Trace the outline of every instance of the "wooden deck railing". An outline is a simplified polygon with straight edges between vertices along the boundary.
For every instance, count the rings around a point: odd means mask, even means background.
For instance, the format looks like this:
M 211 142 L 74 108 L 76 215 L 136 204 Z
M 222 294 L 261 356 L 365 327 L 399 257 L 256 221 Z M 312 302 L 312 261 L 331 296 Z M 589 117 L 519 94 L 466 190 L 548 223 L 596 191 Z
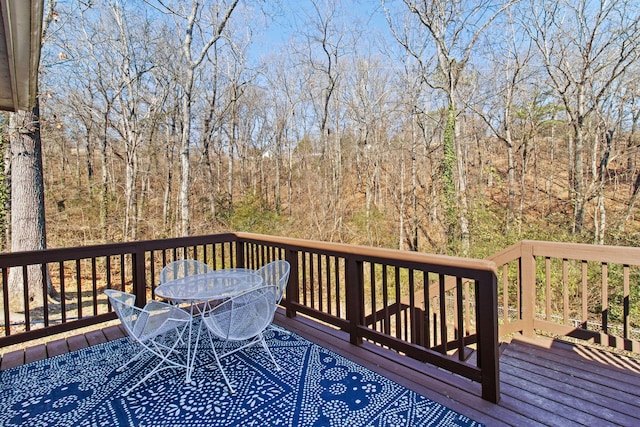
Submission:
M 0 343 L 1 347 L 101 323 L 115 318 L 103 293 L 104 289 L 115 288 L 136 294 L 138 304 L 142 305 L 152 297 L 163 265 L 177 258 L 196 258 L 206 260 L 214 269 L 236 266 L 236 236 L 232 234 L 221 234 L 213 236 L 205 236 L 80 247 L 28 252 L 0 254 L 1 299 L 0 306 L 2 313 Z M 26 285 L 35 287 L 46 303 L 35 307 L 26 294 L 19 300 L 20 310 L 9 310 L 9 288 L 15 280 L 10 274 L 17 274 L 21 289 L 27 289 Z M 59 295 L 53 298 L 47 296 L 47 281 Z
M 436 365 L 482 384 L 482 397 L 495 403 L 499 398 L 497 316 L 495 266 L 491 262 L 358 246 L 254 235 L 238 233 L 238 243 L 243 245 L 246 264 L 255 267 L 275 258 L 286 258 L 292 267 L 284 304 L 289 316 L 301 313 L 348 332 L 352 344 L 358 345 L 365 340 L 390 348 L 416 359 Z M 474 361 L 467 360 L 470 346 L 478 351 Z
M 498 265 L 499 278 L 500 336 L 519 332 L 528 336 L 543 333 L 558 336 L 566 336 L 590 341 L 619 349 L 640 353 L 640 248 L 545 242 L 537 241 L 522 241 L 489 258 Z
M 153 297 L 161 267 L 173 259 L 196 258 L 206 262 L 214 268 L 243 267 L 257 268 L 274 259 L 287 259 L 291 265 L 291 275 L 283 302 L 287 315 L 292 317 L 300 313 L 347 332 L 351 343 L 358 345 L 367 341 L 432 364 L 482 384 L 482 398 L 496 403 L 499 398 L 497 295 L 495 266 L 493 262 L 364 247 L 241 233 L 224 234 L 0 255 L 0 273 L 2 280 L 3 333 L 0 337 L 0 347 L 115 319 L 103 293 L 104 289 L 115 288 L 134 293 L 140 306 Z M 22 282 L 33 286 L 34 272 L 48 272 L 34 284 L 45 295 L 48 279 L 60 295 L 56 300 L 48 298 L 43 306 L 35 306 L 23 297 L 21 314 L 10 313 L 8 300 L 11 268 L 17 268 L 23 273 Z M 477 358 L 467 358 L 471 350 L 476 350 Z

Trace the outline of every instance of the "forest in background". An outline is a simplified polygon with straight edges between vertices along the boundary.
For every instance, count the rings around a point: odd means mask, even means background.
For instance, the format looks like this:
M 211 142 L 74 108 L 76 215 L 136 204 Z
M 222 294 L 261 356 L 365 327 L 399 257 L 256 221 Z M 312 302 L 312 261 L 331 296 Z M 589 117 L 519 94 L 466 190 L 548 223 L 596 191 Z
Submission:
M 48 247 L 57 247 L 213 233 L 232 230 L 423 251 L 483 257 L 524 238 L 638 246 L 640 239 L 636 200 L 640 186 L 638 159 L 640 8 L 635 1 L 560 0 L 476 1 L 308 2 L 306 10 L 287 11 L 289 4 L 230 1 L 205 2 L 100 0 L 88 1 L 49 2 L 53 12 L 41 59 L 40 95 Z M 282 47 L 265 38 L 270 27 L 284 25 L 284 15 L 294 16 Z M 369 16 L 352 16 L 353 5 L 372 10 Z

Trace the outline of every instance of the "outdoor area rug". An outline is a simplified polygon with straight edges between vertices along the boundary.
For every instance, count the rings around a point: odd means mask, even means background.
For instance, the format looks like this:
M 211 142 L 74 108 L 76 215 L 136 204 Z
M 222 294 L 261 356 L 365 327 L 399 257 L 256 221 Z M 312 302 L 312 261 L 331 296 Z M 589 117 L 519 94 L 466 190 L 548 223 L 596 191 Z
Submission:
M 198 366 L 194 372 L 195 387 L 185 383 L 184 370 L 167 370 L 159 373 L 124 397 L 123 392 L 152 367 L 152 358 L 143 358 L 122 373 L 116 372 L 117 368 L 136 354 L 137 347 L 125 338 L 0 372 L 0 426 L 314 426 L 479 426 L 476 422 L 389 380 L 299 336 L 271 330 L 267 335 L 268 344 L 282 369 L 277 372 L 263 349 L 257 346 L 221 360 L 236 393 L 230 394 L 216 365 L 207 339 L 200 342 Z

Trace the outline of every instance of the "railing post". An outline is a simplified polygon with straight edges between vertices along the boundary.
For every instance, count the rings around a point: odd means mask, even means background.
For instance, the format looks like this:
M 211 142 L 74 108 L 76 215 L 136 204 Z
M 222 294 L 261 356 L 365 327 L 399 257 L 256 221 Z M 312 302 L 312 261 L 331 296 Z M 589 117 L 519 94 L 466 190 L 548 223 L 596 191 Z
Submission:
M 358 327 L 365 324 L 364 313 L 364 283 L 363 263 L 358 261 L 352 256 L 348 256 L 346 260 L 346 292 L 347 314 L 347 319 L 350 325 L 349 332 L 351 345 L 362 345 L 362 338 L 358 331 Z
M 535 332 L 534 326 L 535 312 L 536 288 L 536 273 L 535 258 L 533 254 L 533 246 L 529 243 L 523 243 L 521 247 L 520 264 L 521 310 L 520 314 L 523 326 L 522 334 L 527 337 L 535 337 Z
M 133 291 L 136 296 L 136 304 L 142 308 L 147 303 L 146 282 L 145 251 L 137 247 L 132 253 L 133 270 L 132 275 L 133 287 Z
M 235 267 L 242 268 L 248 267 L 245 264 L 245 262 L 244 241 L 236 237 L 235 242 L 235 254 L 236 260 Z
M 481 369 L 482 398 L 493 403 L 498 403 L 500 396 L 499 359 L 498 326 L 497 293 L 497 277 L 493 272 L 487 271 L 476 283 L 476 287 L 478 308 L 477 313 L 478 353 L 478 364 Z
M 290 263 L 290 269 L 289 280 L 287 284 L 286 295 L 286 299 L 283 301 L 286 309 L 286 315 L 289 319 L 295 317 L 296 311 L 291 303 L 299 303 L 299 265 L 298 261 L 299 259 L 297 250 L 287 249 L 285 255 L 285 259 Z

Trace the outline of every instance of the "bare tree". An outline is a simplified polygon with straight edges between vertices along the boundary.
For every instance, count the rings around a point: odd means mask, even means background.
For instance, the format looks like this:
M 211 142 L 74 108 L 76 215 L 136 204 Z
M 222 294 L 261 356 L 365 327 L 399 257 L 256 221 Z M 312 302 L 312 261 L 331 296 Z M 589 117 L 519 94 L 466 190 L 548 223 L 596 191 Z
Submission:
M 286 184 L 287 194 L 286 203 L 289 207 L 290 214 L 293 201 L 293 170 L 292 166 L 293 144 L 292 137 L 295 128 L 293 122 L 297 106 L 300 102 L 300 94 L 295 92 L 295 74 L 291 71 L 292 65 L 289 56 L 286 52 L 281 55 L 274 56 L 271 66 L 267 66 L 266 75 L 272 96 L 269 101 L 270 109 L 273 113 L 272 123 L 273 133 L 273 140 L 267 151 L 275 158 L 274 195 L 274 205 L 276 212 L 281 213 L 282 200 L 281 181 L 283 175 L 281 165 L 286 162 Z
M 486 52 L 490 66 L 486 74 L 478 74 L 477 90 L 472 98 L 470 108 L 478 114 L 495 137 L 504 144 L 507 156 L 507 194 L 506 213 L 504 223 L 504 234 L 509 235 L 516 219 L 519 226 L 522 221 L 522 208 L 516 218 L 517 166 L 516 153 L 521 152 L 524 156 L 528 150 L 524 147 L 527 137 L 520 131 L 520 143 L 515 132 L 517 109 L 524 109 L 534 95 L 526 90 L 531 81 L 531 71 L 528 67 L 533 57 L 533 48 L 531 40 L 525 37 L 513 21 L 512 15 L 508 13 L 508 19 L 500 34 L 487 37 Z M 526 162 L 523 161 L 521 172 L 524 177 L 526 170 Z M 524 185 L 521 189 L 521 201 L 525 199 Z M 518 227 L 518 233 L 522 230 Z
M 432 88 L 443 92 L 446 97 L 447 118 L 443 135 L 443 159 L 441 167 L 444 195 L 449 250 L 453 252 L 459 234 L 462 245 L 461 254 L 466 255 L 469 249 L 469 226 L 466 173 L 464 169 L 464 150 L 457 138 L 459 130 L 457 125 L 458 105 L 458 88 L 479 37 L 500 14 L 513 3 L 513 0 L 506 0 L 497 4 L 491 0 L 483 0 L 472 4 L 459 0 L 452 1 L 438 0 L 423 1 L 403 0 L 413 20 L 405 24 L 394 23 L 388 10 L 388 21 L 396 39 L 420 64 L 423 79 Z M 424 54 L 424 41 L 418 40 L 417 45 L 411 44 L 417 40 L 409 38 L 412 26 L 417 26 L 425 30 L 425 36 L 431 39 L 435 49 L 435 65 L 432 65 L 432 58 Z
M 585 183 L 586 142 L 588 121 L 593 113 L 607 100 L 607 96 L 615 83 L 637 59 L 640 54 L 640 5 L 634 0 L 568 1 L 530 0 L 530 7 L 523 12 L 525 25 L 539 50 L 556 95 L 563 103 L 572 131 L 574 153 L 571 166 L 570 198 L 574 207 L 573 232 L 581 232 L 585 224 L 585 212 L 588 195 Z
M 343 77 L 341 61 L 349 54 L 353 46 L 348 29 L 340 22 L 341 12 L 338 3 L 311 1 L 311 10 L 301 34 L 304 40 L 298 53 L 304 66 L 305 79 L 308 83 L 307 88 L 308 104 L 312 109 L 317 138 L 315 150 L 319 157 L 318 170 L 314 172 L 322 179 L 309 185 L 321 187 L 320 195 L 309 200 L 315 220 L 317 231 L 322 238 L 339 240 L 343 218 L 341 193 L 342 177 L 342 154 L 341 139 L 343 135 L 342 122 L 343 109 L 340 100 L 340 85 Z
M 353 130 L 355 141 L 355 169 L 358 174 L 356 183 L 361 186 L 365 196 L 364 208 L 365 212 L 365 231 L 370 242 L 374 243 L 372 228 L 373 216 L 372 212 L 381 199 L 379 195 L 384 153 L 387 147 L 385 136 L 391 125 L 393 113 L 393 108 L 391 72 L 385 65 L 385 58 L 360 54 L 355 57 L 354 62 L 346 73 L 345 96 L 345 101 L 347 108 L 346 117 Z M 399 232 L 399 247 L 403 246 L 403 232 Z M 403 218 L 401 214 L 401 223 Z
M 196 76 L 196 71 L 201 65 L 212 46 L 221 39 L 231 16 L 239 1 L 235 0 L 227 1 L 221 0 L 209 6 L 203 0 L 192 0 L 190 10 L 185 14 L 179 9 L 166 7 L 161 0 L 157 1 L 184 24 L 182 44 L 182 53 L 185 67 L 182 81 L 182 132 L 180 146 L 181 183 L 179 192 L 181 233 L 184 237 L 190 234 L 190 206 L 189 199 L 191 183 L 191 167 L 190 162 L 192 106 L 194 98 L 194 84 Z

